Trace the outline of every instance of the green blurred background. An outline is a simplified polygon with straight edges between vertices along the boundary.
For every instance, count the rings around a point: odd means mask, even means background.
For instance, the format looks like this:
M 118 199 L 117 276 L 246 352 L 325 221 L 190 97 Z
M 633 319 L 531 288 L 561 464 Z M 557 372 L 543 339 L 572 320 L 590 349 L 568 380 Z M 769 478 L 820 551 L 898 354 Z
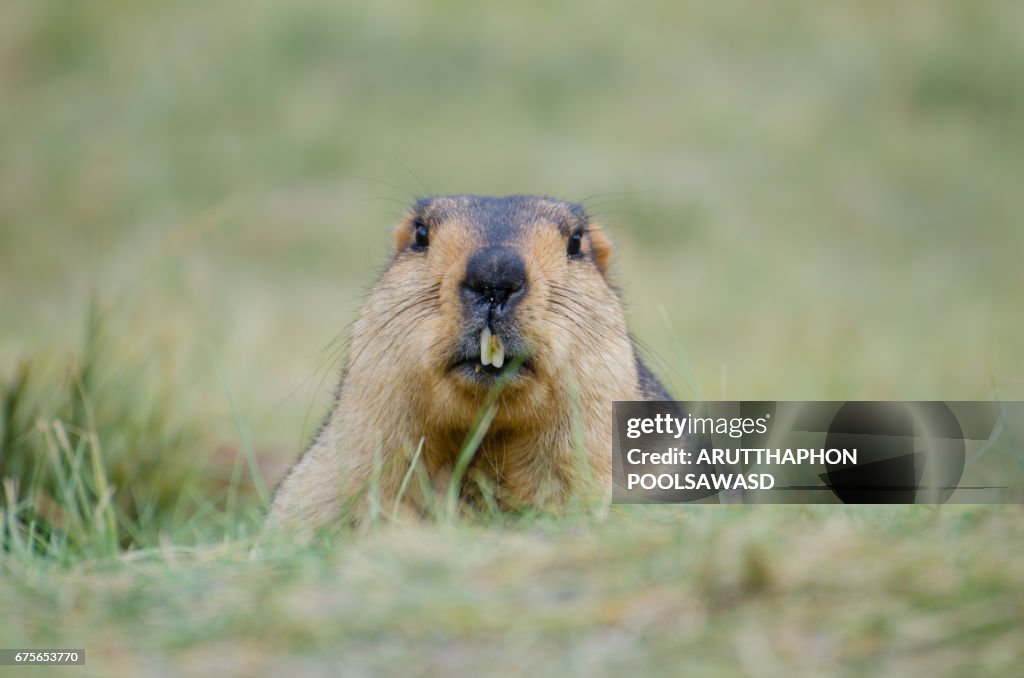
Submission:
M 232 435 L 224 382 L 233 390 L 260 446 L 294 452 L 322 410 L 337 370 L 317 357 L 350 320 L 387 255 L 390 226 L 413 195 L 431 192 L 542 193 L 585 202 L 608 227 L 618 246 L 616 276 L 629 305 L 634 332 L 655 354 L 654 364 L 682 398 L 698 389 L 709 398 L 980 398 L 1022 395 L 1021 255 L 1024 251 L 1024 8 L 1018 3 L 687 3 L 257 2 L 240 3 L 14 2 L 0 10 L 0 365 L 8 368 L 25 355 L 77 343 L 91 296 L 116 317 L 117 349 L 133 361 L 155 356 L 175 379 L 182 405 Z
M 75 361 L 102 362 L 103 404 L 126 392 L 108 428 L 119 434 L 148 402 L 148 424 L 125 442 L 124 456 L 153 433 L 190 430 L 187 461 L 234 459 L 243 425 L 272 483 L 307 440 L 325 410 L 343 358 L 343 333 L 388 255 L 391 226 L 414 196 L 429 193 L 542 193 L 584 202 L 616 239 L 615 274 L 646 356 L 677 396 L 731 399 L 934 399 L 1020 397 L 1024 392 L 1021 256 L 1024 252 L 1024 11 L 1019 3 L 747 3 L 413 3 L 266 2 L 157 4 L 98 1 L 5 3 L 0 15 L 0 367 L 10 376 L 25 361 L 54 381 Z
M 247 562 L 244 543 L 221 555 L 186 550 L 240 534 L 261 515 L 257 491 L 241 460 L 250 448 L 270 484 L 296 456 L 325 411 L 342 360 L 344 331 L 388 256 L 391 226 L 414 196 L 429 193 L 541 193 L 584 202 L 617 242 L 614 273 L 647 356 L 678 397 L 721 399 L 1024 399 L 1024 223 L 1024 4 L 1017 2 L 518 2 L 142 2 L 16 0 L 0 4 L 0 474 L 19 479 L 24 510 L 7 505 L 0 597 L 13 602 L 0 627 L 5 645 L 87 646 L 103 672 L 216 668 L 218 660 L 246 673 L 325 668 L 342 657 L 369 671 L 401 661 L 438 672 L 563 662 L 564 672 L 691 666 L 728 674 L 732 657 L 754 676 L 835 669 L 849 661 L 867 673 L 998 672 L 1021 664 L 1024 571 L 1019 506 L 970 509 L 614 509 L 608 522 L 528 523 L 523 530 L 410 528 L 341 542 L 328 558 Z M 42 557 L 10 535 L 38 518 L 51 530 Z

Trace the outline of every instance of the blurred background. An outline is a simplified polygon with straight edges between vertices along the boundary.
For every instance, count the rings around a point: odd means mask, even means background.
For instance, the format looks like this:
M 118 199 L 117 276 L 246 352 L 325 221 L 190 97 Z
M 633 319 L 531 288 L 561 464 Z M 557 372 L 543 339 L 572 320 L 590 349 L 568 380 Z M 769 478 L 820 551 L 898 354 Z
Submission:
M 415 196 L 434 193 L 540 193 L 583 202 L 615 240 L 614 274 L 649 363 L 681 399 L 1024 399 L 1024 2 L 964 2 L 543 2 L 113 1 L 8 0 L 0 4 L 0 601 L 0 646 L 85 648 L 96 675 L 221 675 L 378 673 L 404 667 L 424 675 L 626 673 L 736 675 L 1015 675 L 1024 660 L 1024 538 L 1020 507 L 613 507 L 606 521 L 567 517 L 419 526 L 341 535 L 322 549 L 254 556 L 248 548 L 268 490 L 301 450 L 324 414 L 343 361 L 345 330 L 389 255 L 392 226 Z
M 1024 252 L 1024 5 L 1012 2 L 943 3 L 677 2 L 292 2 L 38 2 L 4 2 L 0 20 L 0 363 L 7 393 L 4 473 L 26 474 L 31 464 L 21 447 L 38 416 L 65 416 L 102 433 L 110 460 L 125 459 L 120 485 L 162 483 L 176 496 L 179 471 L 206 463 L 234 470 L 240 447 L 252 446 L 271 483 L 301 449 L 323 415 L 341 365 L 344 331 L 388 256 L 391 226 L 414 196 L 436 193 L 540 193 L 584 202 L 615 240 L 615 277 L 624 292 L 633 328 L 657 371 L 680 397 L 735 399 L 975 399 L 1024 397 L 1021 257 Z

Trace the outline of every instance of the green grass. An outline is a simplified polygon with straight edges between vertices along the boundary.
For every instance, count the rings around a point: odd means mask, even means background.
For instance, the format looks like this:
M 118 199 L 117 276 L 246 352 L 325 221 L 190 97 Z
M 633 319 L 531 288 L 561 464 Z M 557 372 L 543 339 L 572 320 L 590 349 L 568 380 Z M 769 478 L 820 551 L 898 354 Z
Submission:
M 1020 507 L 614 507 L 607 518 L 502 516 L 345 532 L 312 546 L 273 544 L 252 550 L 267 491 L 297 454 L 323 415 L 343 358 L 343 332 L 387 255 L 391 224 L 413 195 L 432 192 L 543 193 L 585 201 L 616 242 L 614 271 L 651 364 L 680 397 L 764 399 L 1024 399 L 1022 296 L 1024 107 L 1024 10 L 1019 3 L 672 3 L 340 3 L 324 1 L 143 4 L 37 0 L 0 7 L 0 447 L 4 545 L 0 564 L 0 646 L 85 646 L 92 674 L 329 672 L 516 673 L 665 672 L 768 675 L 868 674 L 1011 675 L 1024 661 L 1024 542 Z

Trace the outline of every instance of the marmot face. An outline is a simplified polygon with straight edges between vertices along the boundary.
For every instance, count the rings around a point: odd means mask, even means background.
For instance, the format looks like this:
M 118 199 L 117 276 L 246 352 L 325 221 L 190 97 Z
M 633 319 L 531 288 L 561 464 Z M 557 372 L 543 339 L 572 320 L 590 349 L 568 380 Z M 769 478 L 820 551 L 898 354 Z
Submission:
M 546 198 L 454 196 L 420 200 L 397 228 L 394 258 L 372 290 L 353 328 L 347 367 L 331 415 L 311 445 L 278 488 L 269 522 L 314 527 L 336 521 L 351 500 L 349 519 L 364 523 L 372 512 L 366 488 L 376 487 L 381 506 L 400 501 L 414 515 L 423 515 L 429 506 L 425 496 L 402 495 L 409 467 L 402 464 L 415 450 L 429 483 L 441 492 L 453 481 L 454 467 L 468 435 L 486 415 L 488 423 L 471 462 L 473 472 L 492 486 L 500 508 L 565 506 L 571 497 L 610 498 L 611 480 L 612 401 L 668 396 L 635 355 L 618 295 L 605 279 L 611 249 L 598 226 L 576 205 Z M 464 477 L 459 493 L 470 504 L 481 488 Z M 495 403 L 486 400 L 495 385 L 504 385 Z
M 611 245 L 580 206 L 552 199 L 527 196 L 502 197 L 454 196 L 419 200 L 397 229 L 395 258 L 388 272 L 388 303 L 417 306 L 415 327 L 406 327 L 406 346 L 396 348 L 394 359 L 405 369 L 428 377 L 409 382 L 432 384 L 431 402 L 474 413 L 483 396 L 498 380 L 506 384 L 500 408 L 510 424 L 535 416 L 556 388 L 572 389 L 581 371 L 600 372 L 610 363 L 632 364 L 632 354 L 618 297 L 605 278 Z

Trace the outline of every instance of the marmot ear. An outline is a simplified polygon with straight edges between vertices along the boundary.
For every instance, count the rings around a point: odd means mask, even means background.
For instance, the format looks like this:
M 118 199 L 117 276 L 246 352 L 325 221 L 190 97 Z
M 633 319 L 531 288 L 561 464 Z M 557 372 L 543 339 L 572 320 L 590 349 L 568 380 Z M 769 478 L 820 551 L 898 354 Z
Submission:
M 602 274 L 607 275 L 607 273 L 610 262 L 612 250 L 612 245 L 610 241 L 604 233 L 600 225 L 594 222 L 590 222 L 586 229 L 587 237 L 590 243 L 591 255 L 596 265 Z
M 395 251 L 399 252 L 409 247 L 412 243 L 414 235 L 413 223 L 415 219 L 415 215 L 410 212 L 405 215 L 394 231 L 394 243 Z

